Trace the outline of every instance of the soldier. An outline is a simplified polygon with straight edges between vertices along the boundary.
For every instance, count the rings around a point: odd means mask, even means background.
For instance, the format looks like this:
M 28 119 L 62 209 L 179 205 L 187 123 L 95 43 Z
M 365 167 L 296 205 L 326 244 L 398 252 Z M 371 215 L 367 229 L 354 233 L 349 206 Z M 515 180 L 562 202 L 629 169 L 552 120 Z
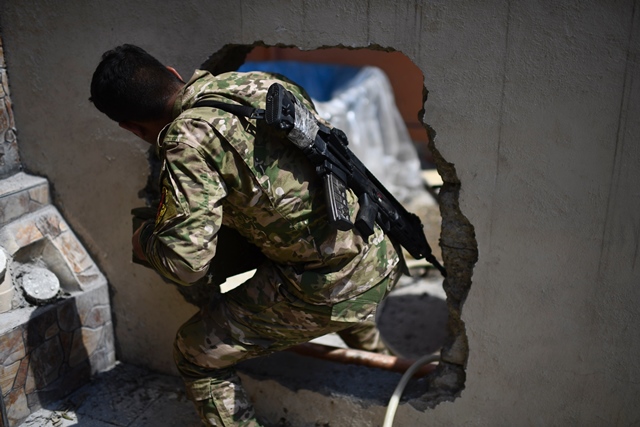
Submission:
M 221 426 L 260 426 L 234 367 L 239 361 L 275 352 L 335 331 L 353 348 L 383 351 L 385 346 L 373 340 L 377 333 L 372 319 L 380 302 L 394 286 L 400 274 L 401 254 L 377 226 L 373 234 L 366 240 L 355 230 L 341 231 L 329 226 L 321 179 L 302 151 L 265 123 L 209 107 L 193 107 L 202 98 L 264 109 L 267 90 L 276 81 L 294 94 L 311 111 L 316 111 L 304 90 L 281 76 L 257 72 L 244 73 L 230 72 L 214 76 L 199 69 L 186 84 L 175 69 L 165 66 L 138 46 L 123 45 L 104 53 L 91 81 L 91 102 L 119 125 L 154 146 L 163 164 L 160 178 L 161 198 L 155 219 L 146 222 L 134 232 L 132 243 L 135 256 L 151 265 L 159 274 L 181 285 L 209 283 L 214 287 L 221 282 L 214 260 L 224 255 L 225 247 L 220 247 L 219 236 L 225 227 L 235 230 L 256 249 L 247 262 L 256 266 L 256 275 L 237 288 L 216 296 L 178 330 L 174 345 L 174 359 L 190 396 L 205 424 Z M 350 213 L 355 220 L 358 199 L 348 190 Z

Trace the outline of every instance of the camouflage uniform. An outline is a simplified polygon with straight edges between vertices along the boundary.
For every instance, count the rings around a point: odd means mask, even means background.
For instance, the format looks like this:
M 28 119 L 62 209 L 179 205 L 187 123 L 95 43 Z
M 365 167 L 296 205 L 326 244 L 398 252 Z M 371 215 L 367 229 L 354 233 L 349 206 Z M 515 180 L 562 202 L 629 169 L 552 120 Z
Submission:
M 328 224 L 322 184 L 313 167 L 300 150 L 264 123 L 208 107 L 191 108 L 202 98 L 263 108 L 267 90 L 274 81 L 282 84 L 313 110 L 312 103 L 302 89 L 279 76 L 262 73 L 226 73 L 215 77 L 204 71 L 197 71 L 177 99 L 173 109 L 174 120 L 161 132 L 157 149 L 163 164 L 161 176 L 162 199 L 155 222 L 143 230 L 141 242 L 149 263 L 165 277 L 184 285 L 207 281 L 210 264 L 215 255 L 218 231 L 224 225 L 236 230 L 249 242 L 257 246 L 265 257 L 250 280 L 230 292 L 218 296 L 179 329 L 174 346 L 175 360 L 201 416 L 212 425 L 258 425 L 250 403 L 233 368 L 238 361 L 280 350 L 331 332 L 342 331 L 345 338 L 372 329 L 361 322 L 372 319 L 378 304 L 396 283 L 398 277 L 399 253 L 378 227 L 366 242 L 356 231 L 337 231 Z M 350 191 L 348 197 L 353 220 L 357 211 L 357 197 Z

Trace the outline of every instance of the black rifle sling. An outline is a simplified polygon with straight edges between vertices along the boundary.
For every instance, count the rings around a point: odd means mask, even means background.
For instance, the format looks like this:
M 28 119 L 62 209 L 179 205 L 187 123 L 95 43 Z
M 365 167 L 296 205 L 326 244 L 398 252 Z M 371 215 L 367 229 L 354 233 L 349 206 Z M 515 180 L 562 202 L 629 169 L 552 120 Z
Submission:
M 264 110 L 242 105 L 226 103 L 218 101 L 204 99 L 197 102 L 193 105 L 193 108 L 202 107 L 209 107 L 219 109 L 227 112 L 234 115 L 247 117 L 251 119 L 264 119 Z

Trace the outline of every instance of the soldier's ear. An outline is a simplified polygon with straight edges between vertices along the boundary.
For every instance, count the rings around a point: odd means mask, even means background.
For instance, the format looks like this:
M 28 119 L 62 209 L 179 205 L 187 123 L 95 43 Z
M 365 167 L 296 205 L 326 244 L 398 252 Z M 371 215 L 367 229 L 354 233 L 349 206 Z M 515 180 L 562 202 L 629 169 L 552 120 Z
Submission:
M 181 81 L 184 82 L 184 81 L 181 76 L 175 68 L 168 66 L 165 67 Z

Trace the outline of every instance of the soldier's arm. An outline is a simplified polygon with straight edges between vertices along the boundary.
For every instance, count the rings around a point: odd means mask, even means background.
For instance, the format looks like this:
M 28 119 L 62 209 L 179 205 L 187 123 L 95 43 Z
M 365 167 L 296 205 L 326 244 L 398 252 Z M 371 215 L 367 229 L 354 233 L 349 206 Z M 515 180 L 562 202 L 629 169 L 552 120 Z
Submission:
M 217 234 L 222 222 L 222 208 L 219 201 L 226 196 L 226 187 L 218 174 L 209 167 L 204 157 L 197 148 L 183 142 L 165 142 L 166 150 L 166 163 L 161 177 L 162 195 L 157 217 L 151 233 L 141 232 L 140 245 L 148 262 L 163 276 L 178 283 L 186 285 L 193 283 L 205 275 L 216 251 Z M 195 138 L 196 135 L 182 135 L 182 137 Z

